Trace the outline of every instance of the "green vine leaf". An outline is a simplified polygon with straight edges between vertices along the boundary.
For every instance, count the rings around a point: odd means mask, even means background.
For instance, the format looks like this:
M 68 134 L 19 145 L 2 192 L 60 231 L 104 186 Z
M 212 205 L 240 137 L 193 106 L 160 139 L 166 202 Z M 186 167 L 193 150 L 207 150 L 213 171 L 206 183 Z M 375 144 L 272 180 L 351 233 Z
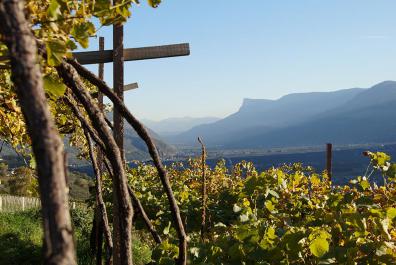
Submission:
M 154 8 L 158 7 L 161 2 L 161 0 L 148 0 L 149 5 Z
M 67 52 L 66 43 L 58 39 L 51 39 L 53 40 L 49 40 L 46 44 L 47 57 L 47 61 L 50 66 L 54 66 L 59 65 L 62 61 L 63 58 L 66 54 Z
M 320 258 L 321 257 L 326 254 L 329 250 L 329 244 L 327 240 L 322 238 L 315 238 L 311 243 L 309 247 L 310 250 L 313 255 Z
M 62 96 L 63 96 L 66 91 L 66 85 L 61 82 L 50 75 L 47 75 L 43 77 L 44 89 L 49 96 L 54 99 L 56 99 Z
M 95 34 L 95 26 L 90 22 L 85 22 L 87 23 L 83 23 L 75 25 L 74 25 L 71 31 L 72 36 L 73 36 L 78 43 L 84 48 L 88 48 L 89 42 L 89 37 Z

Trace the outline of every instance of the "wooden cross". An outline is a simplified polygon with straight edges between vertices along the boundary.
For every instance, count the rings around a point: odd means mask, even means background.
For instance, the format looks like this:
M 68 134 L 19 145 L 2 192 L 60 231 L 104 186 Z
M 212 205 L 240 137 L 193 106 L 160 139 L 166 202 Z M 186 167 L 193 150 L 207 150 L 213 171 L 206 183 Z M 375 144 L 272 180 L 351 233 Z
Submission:
M 123 49 L 123 43 L 122 45 L 123 35 L 122 26 L 114 26 L 113 33 L 113 44 L 114 50 L 104 50 L 103 45 L 99 51 L 81 52 L 74 52 L 73 55 L 76 60 L 81 64 L 85 65 L 90 64 L 98 64 L 103 66 L 104 63 L 113 63 L 113 88 L 118 97 L 123 100 L 123 91 L 137 88 L 137 84 L 124 86 L 124 66 L 124 61 L 132 61 L 153 59 L 173 57 L 190 55 L 190 51 L 189 44 L 187 43 L 148 47 Z M 123 120 L 116 107 L 114 110 L 114 136 L 121 151 L 121 154 L 124 159 L 124 154 L 123 137 L 124 133 L 123 124 Z M 0 69 L 9 68 L 9 64 L 0 64 Z M 8 56 L 0 56 L 0 62 L 8 60 Z M 103 79 L 103 69 L 101 74 Z
M 171 45 L 155 46 L 140 48 L 134 48 L 124 49 L 124 61 L 132 61 L 154 59 L 172 57 L 182 56 L 186 56 L 190 54 L 189 43 L 184 43 L 182 44 L 175 44 Z M 88 64 L 93 64 L 108 63 L 113 62 L 113 50 L 104 50 L 102 51 L 78 52 L 73 53 L 74 58 L 81 64 L 87 65 Z
M 123 49 L 122 38 L 123 40 L 123 33 L 119 29 L 113 29 L 113 44 L 114 50 L 103 50 L 103 46 L 100 51 L 82 52 L 77 52 L 73 53 L 74 58 L 81 64 L 87 65 L 88 64 L 97 64 L 102 65 L 105 63 L 113 63 L 113 85 L 115 93 L 123 100 L 123 91 L 138 88 L 136 83 L 125 86 L 123 78 L 124 72 L 124 61 L 132 61 L 153 59 L 173 57 L 190 55 L 190 51 L 189 44 L 187 43 L 148 47 Z M 123 119 L 115 107 L 114 110 L 113 116 L 114 128 L 114 136 L 119 147 L 123 158 L 125 158 L 124 151 L 124 146 L 123 142 L 124 132 Z M 116 27 L 123 27 L 121 26 L 113 26 Z

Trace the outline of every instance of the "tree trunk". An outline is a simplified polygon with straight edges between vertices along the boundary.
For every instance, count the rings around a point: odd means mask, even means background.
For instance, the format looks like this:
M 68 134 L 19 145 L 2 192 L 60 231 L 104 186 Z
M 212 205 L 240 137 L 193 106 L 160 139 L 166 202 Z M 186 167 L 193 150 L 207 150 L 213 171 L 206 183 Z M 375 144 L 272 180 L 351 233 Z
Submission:
M 24 15 L 23 6 L 23 1 L 3 0 L 0 3 L 0 30 L 8 48 L 11 60 L 12 77 L 26 123 L 27 129 L 32 142 L 32 148 L 36 160 L 42 209 L 44 234 L 45 264 L 76 264 L 75 254 L 71 223 L 68 205 L 67 189 L 64 168 L 63 145 L 51 116 L 43 88 L 42 77 L 38 63 L 36 42 Z

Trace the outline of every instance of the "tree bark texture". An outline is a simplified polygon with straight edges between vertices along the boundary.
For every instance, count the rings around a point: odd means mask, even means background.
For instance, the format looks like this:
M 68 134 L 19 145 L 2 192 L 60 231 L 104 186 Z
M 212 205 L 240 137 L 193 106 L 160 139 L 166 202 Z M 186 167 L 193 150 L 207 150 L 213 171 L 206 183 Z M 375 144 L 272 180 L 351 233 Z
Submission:
M 70 216 L 69 212 L 67 190 L 64 167 L 63 144 L 50 113 L 43 87 L 42 77 L 38 63 L 38 59 L 36 42 L 24 14 L 23 1 L 9 0 L 1 0 L 0 5 L 0 31 L 9 51 L 11 61 L 12 79 L 14 83 L 29 135 L 31 139 L 33 152 L 36 160 L 42 209 L 44 237 L 44 264 L 76 264 L 76 261 Z

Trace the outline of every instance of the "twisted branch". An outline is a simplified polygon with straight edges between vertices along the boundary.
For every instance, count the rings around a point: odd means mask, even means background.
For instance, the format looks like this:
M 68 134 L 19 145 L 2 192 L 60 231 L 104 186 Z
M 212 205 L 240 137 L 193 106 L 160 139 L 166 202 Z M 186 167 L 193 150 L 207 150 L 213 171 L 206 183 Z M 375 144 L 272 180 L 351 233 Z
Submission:
M 157 169 L 160 179 L 167 195 L 170 206 L 170 208 L 179 240 L 179 256 L 176 264 L 186 264 L 187 260 L 187 238 L 184 227 L 179 208 L 175 199 L 167 173 L 163 165 L 155 145 L 144 126 L 132 115 L 125 105 L 122 100 L 118 98 L 112 90 L 107 86 L 105 82 L 101 80 L 94 74 L 74 60 L 67 60 L 67 62 L 73 66 L 81 76 L 96 86 L 97 86 L 100 91 L 109 98 L 118 109 L 120 113 L 134 129 L 139 136 L 143 139 L 147 146 L 151 157 L 152 157 L 154 164 Z

